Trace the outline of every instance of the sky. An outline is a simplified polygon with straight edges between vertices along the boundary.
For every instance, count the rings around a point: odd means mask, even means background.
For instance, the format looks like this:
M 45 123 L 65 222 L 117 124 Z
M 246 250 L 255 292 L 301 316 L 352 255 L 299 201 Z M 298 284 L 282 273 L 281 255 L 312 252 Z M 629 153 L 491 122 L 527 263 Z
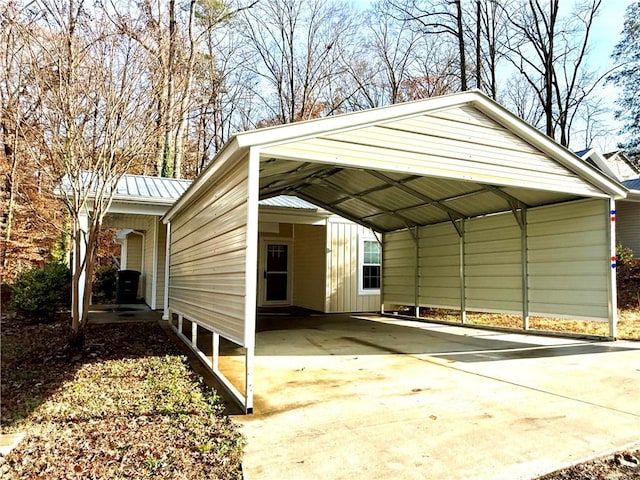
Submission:
M 624 22 L 624 15 L 627 7 L 631 4 L 633 0 L 602 0 L 599 15 L 596 19 L 591 32 L 590 50 L 588 54 L 588 66 L 601 75 L 613 66 L 613 61 L 611 57 L 614 47 L 619 41 Z M 608 134 L 599 140 L 593 146 L 605 152 L 615 150 L 619 139 L 618 134 L 621 124 L 614 119 L 615 100 L 617 96 L 617 88 L 611 84 L 600 86 L 595 92 L 603 97 L 604 105 L 611 111 L 602 118 Z M 582 0 L 560 0 L 560 11 L 568 11 L 567 6 L 572 5 Z M 354 5 L 360 8 L 367 8 L 374 0 L 353 0 Z M 576 142 L 575 149 L 581 149 L 585 146 Z

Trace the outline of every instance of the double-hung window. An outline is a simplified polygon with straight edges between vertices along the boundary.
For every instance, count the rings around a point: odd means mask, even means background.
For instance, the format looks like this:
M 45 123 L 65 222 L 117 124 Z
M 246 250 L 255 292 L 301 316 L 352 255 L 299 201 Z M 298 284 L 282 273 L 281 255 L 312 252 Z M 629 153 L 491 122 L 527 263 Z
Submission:
M 363 237 L 360 239 L 359 272 L 359 293 L 364 295 L 369 294 L 379 294 L 381 281 L 381 245 L 374 237 Z

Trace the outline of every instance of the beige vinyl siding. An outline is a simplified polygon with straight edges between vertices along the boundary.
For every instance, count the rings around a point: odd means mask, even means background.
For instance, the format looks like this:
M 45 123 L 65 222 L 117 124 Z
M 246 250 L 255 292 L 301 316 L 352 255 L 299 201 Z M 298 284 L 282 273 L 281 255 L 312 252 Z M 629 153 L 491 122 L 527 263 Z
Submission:
M 383 287 L 382 292 L 384 305 L 398 304 L 403 305 L 413 305 L 415 300 L 415 271 L 416 259 L 415 244 L 410 232 L 406 230 L 384 234 L 383 241 L 383 266 L 382 277 Z
M 441 224 L 425 227 L 418 229 L 420 250 L 419 259 L 419 285 L 420 305 L 441 308 L 460 308 L 460 238 L 452 223 L 448 222 Z M 412 247 L 407 253 L 409 257 L 415 254 Z M 412 270 L 406 270 L 406 275 L 413 275 Z
M 636 258 L 640 258 L 640 202 L 629 202 L 619 201 L 616 205 L 616 242 L 632 249 Z
M 227 338 L 244 345 L 245 290 L 247 233 L 248 191 L 248 162 L 244 159 L 212 179 L 207 188 L 194 202 L 181 210 L 171 221 L 171 251 L 169 297 L 170 310 L 211 328 Z
M 359 241 L 361 235 L 371 236 L 370 230 L 354 223 L 332 219 L 327 223 L 327 243 L 330 247 L 326 254 L 327 270 L 327 305 L 326 312 L 330 313 L 378 311 L 380 306 L 380 294 L 360 294 L 358 286 L 359 278 Z
M 608 279 L 610 266 L 610 248 L 607 231 L 609 227 L 608 201 L 603 200 L 587 200 L 532 209 L 528 213 L 528 261 L 529 309 L 532 316 L 563 316 L 577 318 L 608 319 Z
M 465 223 L 465 268 L 466 306 L 467 310 L 522 313 L 522 231 L 511 212 L 503 214 L 471 219 Z
M 457 179 L 497 185 L 514 186 L 567 193 L 602 196 L 602 192 L 524 141 L 471 106 L 463 106 L 401 120 L 391 121 L 386 124 L 357 129 L 265 148 L 262 155 L 294 160 L 312 160 L 320 162 L 369 169 L 405 172 L 442 178 Z
M 325 291 L 326 273 L 325 259 L 326 255 L 326 226 L 294 225 L 293 262 L 292 280 L 293 284 L 293 305 L 319 311 L 324 311 L 326 299 Z

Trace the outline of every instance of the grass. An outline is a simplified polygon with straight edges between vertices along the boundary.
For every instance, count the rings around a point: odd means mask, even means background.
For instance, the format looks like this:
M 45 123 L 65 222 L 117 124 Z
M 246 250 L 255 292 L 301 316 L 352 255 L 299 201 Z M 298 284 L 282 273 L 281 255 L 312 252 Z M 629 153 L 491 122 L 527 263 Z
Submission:
M 529 323 L 529 329 L 553 332 L 566 332 L 578 334 L 608 336 L 608 322 L 577 320 L 568 320 L 556 318 L 531 317 Z M 491 326 L 505 328 L 522 329 L 522 317 L 518 315 L 496 314 L 467 312 L 467 321 L 468 325 Z M 621 340 L 640 340 L 640 309 L 622 309 L 618 311 L 617 338 Z M 460 322 L 459 312 L 441 309 L 425 309 L 423 316 L 437 320 Z
M 0 458 L 0 476 L 4 479 L 33 478 L 88 478 L 241 479 L 241 459 L 244 442 L 236 427 L 224 413 L 219 397 L 191 369 L 186 358 L 157 323 L 150 322 L 110 325 L 89 325 L 86 347 L 82 354 L 70 358 L 65 349 L 66 330 L 64 322 L 48 325 L 27 325 L 14 320 L 4 320 L 2 326 L 2 433 L 26 431 L 28 435 L 10 455 Z

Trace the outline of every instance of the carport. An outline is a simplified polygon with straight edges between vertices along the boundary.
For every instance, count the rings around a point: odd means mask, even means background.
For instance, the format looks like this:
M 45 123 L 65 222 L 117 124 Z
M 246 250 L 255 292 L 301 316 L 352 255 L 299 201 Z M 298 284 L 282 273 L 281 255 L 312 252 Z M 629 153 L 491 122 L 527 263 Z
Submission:
M 524 330 L 531 315 L 609 321 L 609 337 L 615 338 L 616 315 L 614 222 L 616 198 L 624 198 L 625 189 L 478 91 L 474 91 L 304 122 L 241 133 L 231 140 L 165 216 L 171 255 L 167 271 L 169 290 L 164 313 L 182 334 L 184 319 L 192 324 L 190 344 L 196 351 L 198 326 L 212 332 L 213 359 L 209 365 L 250 413 L 253 408 L 253 364 L 255 345 L 258 230 L 258 200 L 280 195 L 294 195 L 382 234 L 381 305 L 412 305 L 417 313 L 424 307 L 459 309 L 464 320 L 466 310 L 521 314 Z M 221 336 L 245 349 L 245 384 L 243 393 L 224 376 L 217 363 Z

